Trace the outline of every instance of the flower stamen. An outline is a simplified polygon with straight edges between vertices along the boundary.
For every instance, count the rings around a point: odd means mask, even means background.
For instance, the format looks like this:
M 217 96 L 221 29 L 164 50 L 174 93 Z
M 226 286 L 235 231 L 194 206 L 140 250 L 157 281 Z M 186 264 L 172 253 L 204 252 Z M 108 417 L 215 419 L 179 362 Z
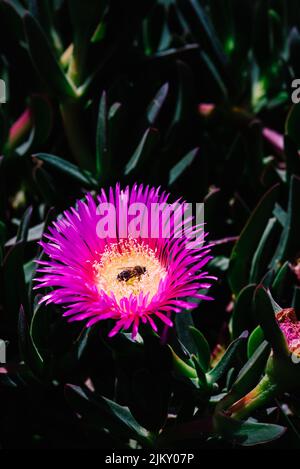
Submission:
M 144 296 L 148 295 L 148 303 L 157 292 L 160 281 L 164 279 L 167 273 L 166 269 L 161 264 L 155 252 L 148 246 L 133 239 L 111 244 L 106 248 L 99 261 L 94 261 L 94 267 L 98 289 L 103 291 L 107 294 L 113 294 L 118 301 L 125 297 L 129 297 L 132 295 L 138 296 L 141 292 Z

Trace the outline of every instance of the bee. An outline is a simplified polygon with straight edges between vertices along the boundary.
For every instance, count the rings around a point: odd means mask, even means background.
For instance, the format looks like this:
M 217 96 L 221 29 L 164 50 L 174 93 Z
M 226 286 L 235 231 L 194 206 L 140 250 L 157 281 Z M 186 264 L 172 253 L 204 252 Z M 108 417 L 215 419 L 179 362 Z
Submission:
M 117 280 L 119 281 L 123 281 L 127 282 L 131 279 L 138 278 L 136 279 L 140 280 L 141 276 L 146 273 L 146 267 L 138 266 L 139 265 L 132 267 L 125 267 L 121 269 L 124 269 L 117 276 Z

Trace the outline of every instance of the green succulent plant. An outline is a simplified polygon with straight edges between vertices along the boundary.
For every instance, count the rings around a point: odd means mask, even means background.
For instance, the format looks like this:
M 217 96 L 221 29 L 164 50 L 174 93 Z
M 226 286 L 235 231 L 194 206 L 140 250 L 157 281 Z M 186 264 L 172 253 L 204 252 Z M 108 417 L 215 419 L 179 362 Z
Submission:
M 291 104 L 291 81 L 299 76 L 300 8 L 297 0 L 223 0 L 147 0 L 138 2 L 58 0 L 0 0 L 0 77 L 6 83 L 6 102 L 0 105 L 0 338 L 8 341 L 7 362 L 0 367 L 0 445 L 4 448 L 189 448 L 205 449 L 265 445 L 287 448 L 300 448 L 299 374 L 297 364 L 293 363 L 276 315 L 279 311 L 293 307 L 297 315 L 300 307 L 299 233 L 300 189 L 300 104 Z M 214 287 L 215 302 L 178 316 L 167 345 L 145 327 L 135 342 L 125 332 L 110 340 L 105 324 L 86 329 L 77 324 L 67 325 L 56 306 L 39 304 L 40 297 L 31 289 L 36 266 L 33 260 L 43 255 L 37 243 L 53 219 L 89 191 L 94 193 L 119 181 L 127 185 L 137 180 L 166 188 L 190 202 L 205 201 L 205 222 L 215 249 L 209 268 L 220 278 Z

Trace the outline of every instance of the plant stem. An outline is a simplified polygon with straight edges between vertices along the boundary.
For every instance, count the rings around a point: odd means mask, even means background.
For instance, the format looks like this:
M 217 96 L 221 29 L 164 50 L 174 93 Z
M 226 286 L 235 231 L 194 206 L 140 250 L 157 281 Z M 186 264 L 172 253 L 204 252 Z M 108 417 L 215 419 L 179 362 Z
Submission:
M 226 412 L 230 414 L 232 418 L 243 419 L 249 416 L 253 411 L 262 406 L 272 399 L 276 397 L 280 392 L 280 388 L 278 384 L 271 381 L 269 377 L 265 375 L 255 388 L 251 391 L 245 396 L 232 405 Z

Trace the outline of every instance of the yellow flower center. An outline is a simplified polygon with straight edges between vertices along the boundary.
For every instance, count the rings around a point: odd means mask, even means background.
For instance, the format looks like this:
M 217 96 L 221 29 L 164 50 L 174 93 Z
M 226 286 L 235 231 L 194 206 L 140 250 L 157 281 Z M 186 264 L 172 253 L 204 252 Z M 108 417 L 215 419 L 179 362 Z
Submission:
M 167 273 L 166 269 L 162 266 L 155 253 L 150 247 L 133 239 L 109 245 L 106 249 L 99 260 L 94 262 L 94 267 L 96 274 L 97 287 L 109 294 L 113 293 L 115 297 L 118 301 L 133 294 L 137 296 L 142 292 L 145 297 L 148 293 L 148 303 L 157 292 L 160 281 L 165 278 Z

